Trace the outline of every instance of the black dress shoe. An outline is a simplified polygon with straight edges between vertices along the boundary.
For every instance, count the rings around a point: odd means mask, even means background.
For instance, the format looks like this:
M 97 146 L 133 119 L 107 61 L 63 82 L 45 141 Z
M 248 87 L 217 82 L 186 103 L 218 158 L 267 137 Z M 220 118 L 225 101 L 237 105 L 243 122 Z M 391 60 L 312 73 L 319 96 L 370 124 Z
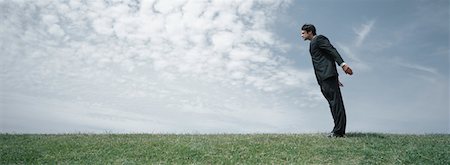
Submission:
M 342 134 L 331 133 L 326 136 L 329 138 L 342 138 L 346 137 Z

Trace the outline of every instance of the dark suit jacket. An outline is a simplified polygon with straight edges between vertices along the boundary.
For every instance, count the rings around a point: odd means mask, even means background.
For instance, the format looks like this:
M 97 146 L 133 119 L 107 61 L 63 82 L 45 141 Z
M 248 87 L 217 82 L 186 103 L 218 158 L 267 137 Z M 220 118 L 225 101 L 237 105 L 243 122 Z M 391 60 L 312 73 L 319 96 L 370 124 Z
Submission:
M 310 41 L 310 52 L 315 73 L 317 79 L 319 83 L 324 80 L 331 77 L 335 76 L 339 76 L 338 75 L 336 67 L 335 62 L 339 65 L 343 63 L 344 62 L 342 58 L 336 49 L 334 48 L 326 37 L 322 35 L 318 35 Z

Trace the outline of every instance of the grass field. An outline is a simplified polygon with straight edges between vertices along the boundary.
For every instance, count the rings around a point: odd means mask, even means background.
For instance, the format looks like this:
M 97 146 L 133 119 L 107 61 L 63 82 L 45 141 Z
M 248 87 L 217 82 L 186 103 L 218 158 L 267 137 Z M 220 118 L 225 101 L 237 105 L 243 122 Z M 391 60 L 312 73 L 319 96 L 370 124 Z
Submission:
M 320 134 L 248 134 L 186 135 L 132 134 L 68 134 L 46 135 L 28 135 L 0 134 L 0 164 L 137 164 L 450 164 L 450 135 L 406 135 L 351 133 L 345 138 L 327 138 Z

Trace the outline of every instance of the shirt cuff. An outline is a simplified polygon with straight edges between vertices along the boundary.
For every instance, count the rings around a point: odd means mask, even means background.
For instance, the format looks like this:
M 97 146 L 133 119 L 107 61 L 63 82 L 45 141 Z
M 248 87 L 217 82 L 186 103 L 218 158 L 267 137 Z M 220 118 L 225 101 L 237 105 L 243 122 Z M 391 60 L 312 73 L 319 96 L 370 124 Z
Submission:
M 340 67 L 342 67 L 347 64 L 344 62 L 340 64 Z

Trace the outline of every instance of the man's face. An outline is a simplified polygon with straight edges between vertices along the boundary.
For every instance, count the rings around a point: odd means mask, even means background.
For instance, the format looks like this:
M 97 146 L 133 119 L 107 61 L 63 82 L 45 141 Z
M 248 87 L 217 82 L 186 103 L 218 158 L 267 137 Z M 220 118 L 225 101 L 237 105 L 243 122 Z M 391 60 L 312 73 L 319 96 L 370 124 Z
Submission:
M 311 40 L 313 37 L 312 31 L 308 32 L 304 30 L 301 30 L 301 37 L 306 41 L 307 40 Z

